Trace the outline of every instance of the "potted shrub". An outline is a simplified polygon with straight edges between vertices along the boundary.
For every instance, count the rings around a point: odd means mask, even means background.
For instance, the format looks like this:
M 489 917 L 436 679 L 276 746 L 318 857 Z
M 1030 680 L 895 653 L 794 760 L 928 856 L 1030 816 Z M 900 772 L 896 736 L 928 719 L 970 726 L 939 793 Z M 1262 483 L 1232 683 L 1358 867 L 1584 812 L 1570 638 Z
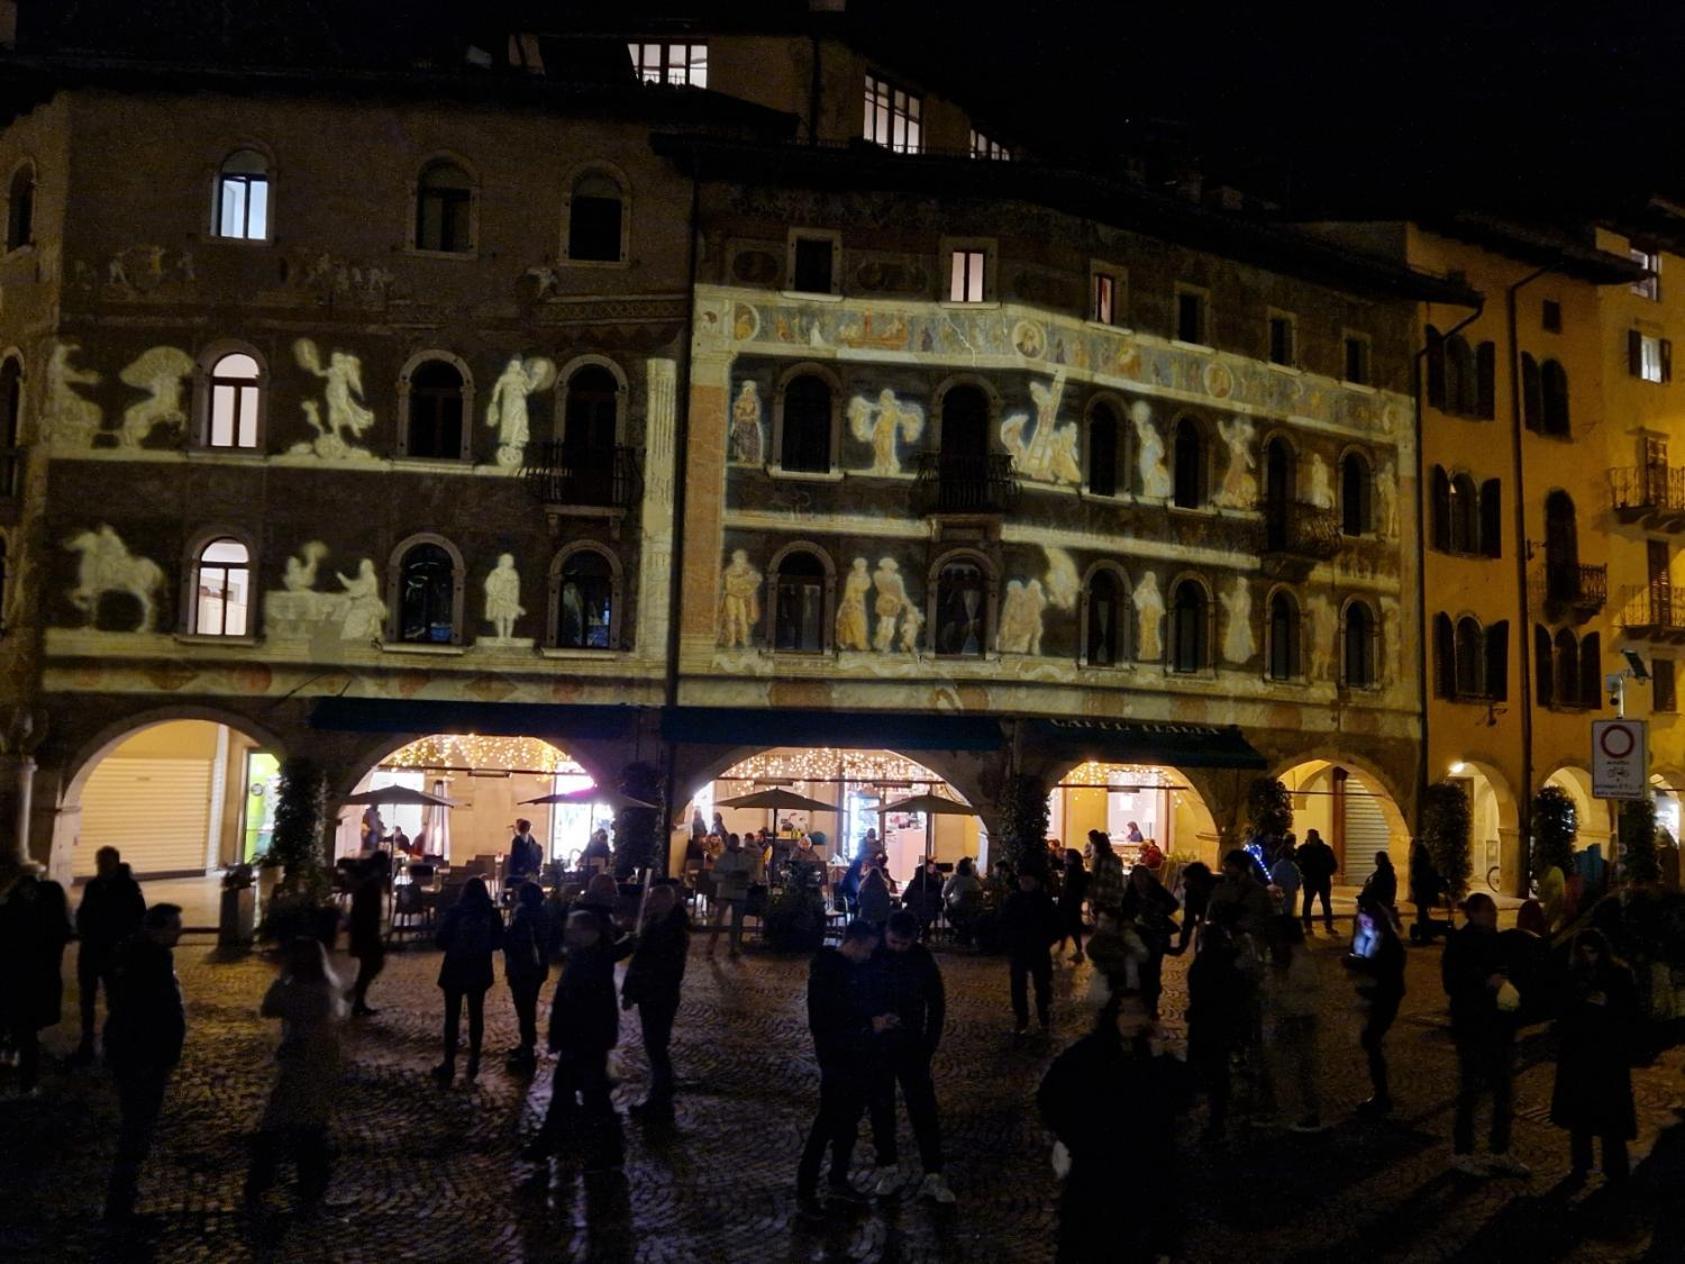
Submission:
M 1292 795 L 1278 778 L 1257 778 L 1249 789 L 1247 809 L 1248 833 L 1247 843 L 1257 837 L 1280 838 L 1292 829 L 1293 816 Z
M 1653 797 L 1647 794 L 1643 799 L 1622 801 L 1619 812 L 1619 837 L 1621 845 L 1621 870 L 1625 881 L 1634 884 L 1648 884 L 1658 882 L 1661 877 L 1661 866 L 1657 840 L 1656 807 Z
M 1459 901 L 1467 895 L 1472 873 L 1470 842 L 1472 831 L 1472 810 L 1467 793 L 1455 782 L 1443 781 L 1427 788 L 1423 799 L 1420 836 L 1452 900 Z
M 1046 857 L 1046 840 L 1049 816 L 1047 789 L 1040 779 L 1026 774 L 1016 774 L 1008 779 L 998 813 L 1001 839 L 990 838 L 990 857 L 993 862 L 1007 860 L 1015 870 L 1028 857 L 1042 863 Z
M 325 777 L 319 766 L 304 757 L 292 757 L 281 765 L 274 826 L 269 855 L 280 863 L 281 875 L 277 889 L 263 912 L 262 938 L 280 943 L 303 934 L 316 937 L 331 949 L 337 934 L 338 912 L 329 899 L 330 883 L 322 858 L 321 838 L 325 807 Z
M 633 762 L 622 773 L 621 791 L 628 796 L 657 806 L 650 808 L 623 807 L 615 815 L 613 833 L 612 861 L 615 874 L 622 881 L 630 879 L 638 870 L 648 868 L 656 862 L 657 840 L 662 818 L 663 782 L 660 770 L 645 762 Z
M 1560 787 L 1548 785 L 1538 792 L 1533 801 L 1533 845 L 1530 857 L 1530 873 L 1545 911 L 1547 925 L 1553 930 L 1573 918 L 1577 899 L 1570 899 L 1570 875 L 1575 875 L 1574 842 L 1577 835 L 1577 811 L 1573 799 Z M 1571 888 L 1577 895 L 1578 883 Z

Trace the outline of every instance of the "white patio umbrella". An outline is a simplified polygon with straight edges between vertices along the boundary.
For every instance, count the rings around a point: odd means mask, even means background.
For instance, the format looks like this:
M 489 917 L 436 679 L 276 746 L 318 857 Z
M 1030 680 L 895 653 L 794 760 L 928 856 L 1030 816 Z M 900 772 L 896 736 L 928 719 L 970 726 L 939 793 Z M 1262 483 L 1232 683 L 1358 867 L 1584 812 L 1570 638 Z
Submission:
M 925 816 L 925 839 L 924 856 L 927 861 L 931 853 L 932 832 L 930 817 L 937 815 L 979 816 L 977 810 L 966 804 L 931 792 L 912 796 L 879 808 L 880 825 L 879 832 L 881 839 L 885 833 L 883 817 L 892 812 L 918 812 Z

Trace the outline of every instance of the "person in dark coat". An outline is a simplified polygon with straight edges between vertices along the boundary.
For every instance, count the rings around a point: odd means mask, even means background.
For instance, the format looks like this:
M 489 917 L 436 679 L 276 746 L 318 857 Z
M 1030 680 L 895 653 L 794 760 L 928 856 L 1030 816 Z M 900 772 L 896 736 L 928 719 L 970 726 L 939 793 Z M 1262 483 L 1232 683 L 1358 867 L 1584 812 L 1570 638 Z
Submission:
M 511 840 L 505 872 L 505 885 L 511 889 L 523 882 L 536 879 L 540 876 L 544 859 L 544 848 L 531 833 L 531 821 L 519 818 L 516 822 L 516 831 Z
M 589 911 L 577 910 L 569 916 L 564 933 L 565 959 L 554 997 L 548 1033 L 549 1048 L 557 1054 L 552 1099 L 538 1138 L 527 1150 L 528 1158 L 545 1159 L 569 1142 L 577 1143 L 587 1171 L 618 1167 L 622 1160 L 622 1138 L 611 1098 L 607 1064 L 609 1053 L 618 1044 L 619 1018 L 614 979 L 615 962 L 632 949 L 630 937 L 615 945 L 604 937 L 601 920 Z
M 181 908 L 162 902 L 146 910 L 141 931 L 119 946 L 114 958 L 104 1039 L 105 1054 L 118 1091 L 120 1120 L 117 1150 L 106 1195 L 105 1216 L 108 1221 L 120 1221 L 132 1216 L 140 1167 L 149 1152 L 170 1074 L 179 1061 L 185 1038 L 185 1012 L 179 984 L 174 971 L 172 950 L 182 931 Z
M 921 866 L 908 881 L 902 896 L 903 908 L 914 915 L 918 922 L 920 938 L 924 939 L 942 907 L 942 896 L 945 880 L 934 857 L 926 856 Z
M 612 874 L 599 872 L 591 878 L 582 897 L 575 904 L 573 910 L 587 912 L 597 920 L 600 933 L 605 942 L 612 944 L 622 938 L 618 921 L 620 898 L 619 887 Z
M 1073 849 L 1067 849 L 1064 855 L 1063 878 L 1057 903 L 1063 932 L 1058 944 L 1061 951 L 1068 939 L 1075 942 L 1070 958 L 1072 963 L 1080 963 L 1084 958 L 1083 944 L 1085 931 L 1084 908 L 1090 877 L 1080 852 Z
M 504 941 L 504 924 L 483 880 L 475 876 L 465 884 L 461 897 L 443 916 L 435 940 L 444 953 L 437 984 L 444 992 L 444 1060 L 432 1071 L 435 1078 L 447 1086 L 454 1078 L 463 1000 L 467 1000 L 469 1036 L 468 1080 L 478 1077 L 484 1025 L 484 997 L 494 981 L 493 957 Z
M 643 1043 L 651 1071 L 647 1096 L 632 1110 L 654 1114 L 671 1110 L 675 1086 L 670 1044 L 688 958 L 690 927 L 688 917 L 674 885 L 667 881 L 652 887 L 646 897 L 643 925 L 632 952 L 621 991 L 623 1009 L 638 1007 Z
M 1441 887 L 1441 880 L 1427 847 L 1419 838 L 1412 842 L 1408 873 L 1410 900 L 1416 910 L 1416 925 L 1423 942 L 1428 941 L 1433 909 L 1439 898 Z
M 75 922 L 78 941 L 77 973 L 81 1026 L 80 1042 L 71 1060 L 79 1064 L 93 1061 L 97 1032 L 95 1011 L 97 991 L 103 985 L 109 1002 L 111 974 L 118 946 L 139 931 L 147 904 L 127 865 L 122 863 L 118 849 L 107 845 L 96 852 L 96 875 L 85 883 Z
M 1178 929 L 1173 919 L 1179 908 L 1177 900 L 1145 865 L 1137 864 L 1132 869 L 1122 900 L 1122 917 L 1127 922 L 1131 922 L 1147 950 L 1147 958 L 1139 964 L 1139 983 L 1142 999 L 1155 1022 L 1159 1016 L 1159 1000 L 1162 993 L 1162 966 L 1171 938 Z
M 1056 1057 L 1037 1090 L 1036 1101 L 1044 1124 L 1056 1138 L 1055 1171 L 1062 1169 L 1056 1264 L 1134 1264 L 1173 1254 L 1177 1227 L 1174 1127 L 1182 1103 L 1184 1078 L 1172 1058 L 1153 1055 L 1144 1037 L 1151 1022 L 1138 997 L 1126 996 L 1103 1011 L 1094 1029 Z M 1127 1193 L 1129 1214 L 1119 1214 L 1119 1199 Z
M 1367 956 L 1352 955 L 1345 958 L 1346 965 L 1361 976 L 1358 989 L 1367 1011 L 1359 1042 L 1366 1054 L 1374 1094 L 1357 1108 L 1362 1112 L 1377 1115 L 1390 1113 L 1392 1106 L 1383 1040 L 1395 1019 L 1405 991 L 1405 951 L 1390 917 L 1374 898 L 1364 895 L 1358 899 L 1359 926 L 1371 936 Z
M 1239 969 L 1238 953 L 1230 928 L 1222 925 L 1207 926 L 1188 974 L 1188 1060 L 1198 1085 L 1208 1098 L 1208 1118 L 1204 1138 L 1208 1145 L 1221 1140 L 1226 1125 L 1231 1092 L 1230 1064 L 1232 1055 L 1247 1039 L 1253 984 Z
M 1017 876 L 1017 889 L 1006 898 L 1000 912 L 1002 934 L 1009 956 L 1011 994 L 1016 1034 L 1022 1036 L 1029 1027 L 1027 980 L 1033 980 L 1037 1015 L 1041 1031 L 1045 1034 L 1049 1030 L 1052 974 L 1051 945 L 1060 938 L 1062 927 L 1058 910 L 1043 886 L 1041 870 L 1027 864 Z
M 847 1202 L 862 1202 L 863 1196 L 849 1183 L 849 1169 L 861 1116 L 865 1108 L 874 1052 L 873 1039 L 900 1023 L 893 1013 L 873 1013 L 868 965 L 880 939 L 876 926 L 857 919 L 845 928 L 839 948 L 821 947 L 810 965 L 807 992 L 808 1021 L 820 1070 L 819 1107 L 799 1159 L 796 1183 L 799 1212 L 810 1217 L 824 1212 L 817 1195 L 820 1166 L 828 1147 L 831 1157 L 826 1186 L 831 1197 Z
M 26 1094 L 33 1095 L 37 1088 L 40 1060 L 39 1030 L 58 1024 L 62 1010 L 62 960 L 64 947 L 74 935 L 64 891 L 58 883 L 26 873 L 16 879 L 0 904 L 0 1029 L 10 1036 L 18 1055 L 19 1087 Z
M 551 923 L 542 888 L 535 882 L 523 882 L 517 889 L 516 908 L 503 940 L 506 978 L 517 1019 L 519 1044 L 507 1057 L 506 1064 L 512 1070 L 530 1075 L 536 1066 L 537 1014 L 540 990 L 548 975 L 552 933 Z
M 1606 937 L 1596 929 L 1586 929 L 1576 935 L 1565 1006 L 1558 1021 L 1559 1052 L 1550 1113 L 1551 1122 L 1569 1131 L 1573 1180 L 1583 1180 L 1591 1169 L 1593 1137 L 1601 1138 L 1604 1176 L 1612 1183 L 1624 1182 L 1630 1173 L 1627 1143 L 1636 1137 L 1636 1119 L 1630 1071 L 1633 1033 L 1638 1013 L 1637 992 L 1632 970 L 1611 953 Z
M 1514 1021 L 1499 1007 L 1499 994 L 1508 983 L 1503 947 L 1496 928 L 1497 910 L 1491 897 L 1476 892 L 1463 903 L 1468 923 L 1448 938 L 1442 959 L 1442 982 L 1449 998 L 1452 1031 L 1457 1053 L 1459 1080 L 1454 1127 L 1452 1168 L 1468 1176 L 1502 1175 L 1527 1176 L 1531 1170 L 1509 1154 L 1512 1114 Z M 1474 1156 L 1474 1112 L 1482 1091 L 1490 1093 L 1493 1100 L 1489 1155 L 1484 1164 Z
M 942 1204 L 953 1204 L 955 1197 L 945 1180 L 938 1107 L 930 1066 L 941 1039 L 945 1020 L 945 991 L 940 969 L 932 953 L 919 940 L 920 927 L 916 916 L 902 909 L 889 917 L 883 942 L 871 957 L 869 979 L 871 1010 L 895 1015 L 898 1023 L 877 1037 L 877 1055 L 872 1061 L 873 1077 L 868 1093 L 873 1140 L 878 1166 L 875 1191 L 880 1197 L 896 1193 L 905 1181 L 899 1169 L 895 1111 L 895 1087 L 899 1083 L 919 1152 L 923 1175 L 920 1194 Z
M 1334 852 L 1315 828 L 1307 830 L 1305 841 L 1296 849 L 1295 858 L 1302 874 L 1302 923 L 1307 934 L 1313 931 L 1313 899 L 1320 899 L 1325 930 L 1331 935 L 1336 934 L 1331 907 L 1332 879 L 1339 865 Z
M 1183 955 L 1198 929 L 1206 920 L 1211 897 L 1217 885 L 1217 878 L 1204 862 L 1194 861 L 1183 867 L 1180 879 L 1183 915 L 1177 944 L 1167 950 L 1167 955 Z
M 1370 893 L 1391 916 L 1396 904 L 1398 885 L 1397 874 L 1390 857 L 1386 852 L 1382 851 L 1375 854 L 1375 869 L 1365 881 L 1363 891 Z
M 348 952 L 359 963 L 357 975 L 349 992 L 352 1015 L 368 1016 L 377 1012 L 366 1003 L 367 989 L 383 969 L 386 952 L 382 924 L 382 907 L 391 869 L 389 860 L 384 852 L 378 852 L 359 865 L 356 884 L 352 892 L 348 921 Z

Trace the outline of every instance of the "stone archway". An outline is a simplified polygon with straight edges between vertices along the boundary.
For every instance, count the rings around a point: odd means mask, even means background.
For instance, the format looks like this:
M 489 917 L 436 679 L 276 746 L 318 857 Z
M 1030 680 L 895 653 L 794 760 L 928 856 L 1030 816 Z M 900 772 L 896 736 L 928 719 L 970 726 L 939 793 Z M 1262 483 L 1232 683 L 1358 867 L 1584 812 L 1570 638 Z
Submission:
M 1301 840 L 1314 828 L 1332 846 L 1341 866 L 1338 876 L 1342 884 L 1361 885 L 1374 869 L 1374 855 L 1383 849 L 1401 873 L 1407 872 L 1412 834 L 1404 812 L 1384 771 L 1368 760 L 1343 755 L 1284 762 L 1270 773 L 1282 781 L 1294 796 L 1294 831 Z

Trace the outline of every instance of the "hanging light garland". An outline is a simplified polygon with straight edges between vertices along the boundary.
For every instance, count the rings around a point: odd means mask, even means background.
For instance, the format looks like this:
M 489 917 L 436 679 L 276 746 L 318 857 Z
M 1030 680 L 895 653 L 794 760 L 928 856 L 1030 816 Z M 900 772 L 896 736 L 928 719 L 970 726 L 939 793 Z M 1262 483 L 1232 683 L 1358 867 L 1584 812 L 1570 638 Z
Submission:
M 1119 764 L 1089 760 L 1072 769 L 1059 784 L 1070 787 L 1128 787 L 1178 789 L 1183 788 L 1173 784 L 1163 767 Z
M 901 782 L 942 783 L 942 779 L 923 766 L 888 751 L 841 750 L 834 748 L 776 748 L 747 758 L 719 776 L 720 781 L 836 781 L 839 777 L 851 782 Z
M 563 751 L 547 742 L 537 738 L 467 734 L 434 734 L 408 744 L 382 760 L 381 767 L 433 769 L 459 768 L 507 770 L 551 774 L 581 774 L 585 770 Z

